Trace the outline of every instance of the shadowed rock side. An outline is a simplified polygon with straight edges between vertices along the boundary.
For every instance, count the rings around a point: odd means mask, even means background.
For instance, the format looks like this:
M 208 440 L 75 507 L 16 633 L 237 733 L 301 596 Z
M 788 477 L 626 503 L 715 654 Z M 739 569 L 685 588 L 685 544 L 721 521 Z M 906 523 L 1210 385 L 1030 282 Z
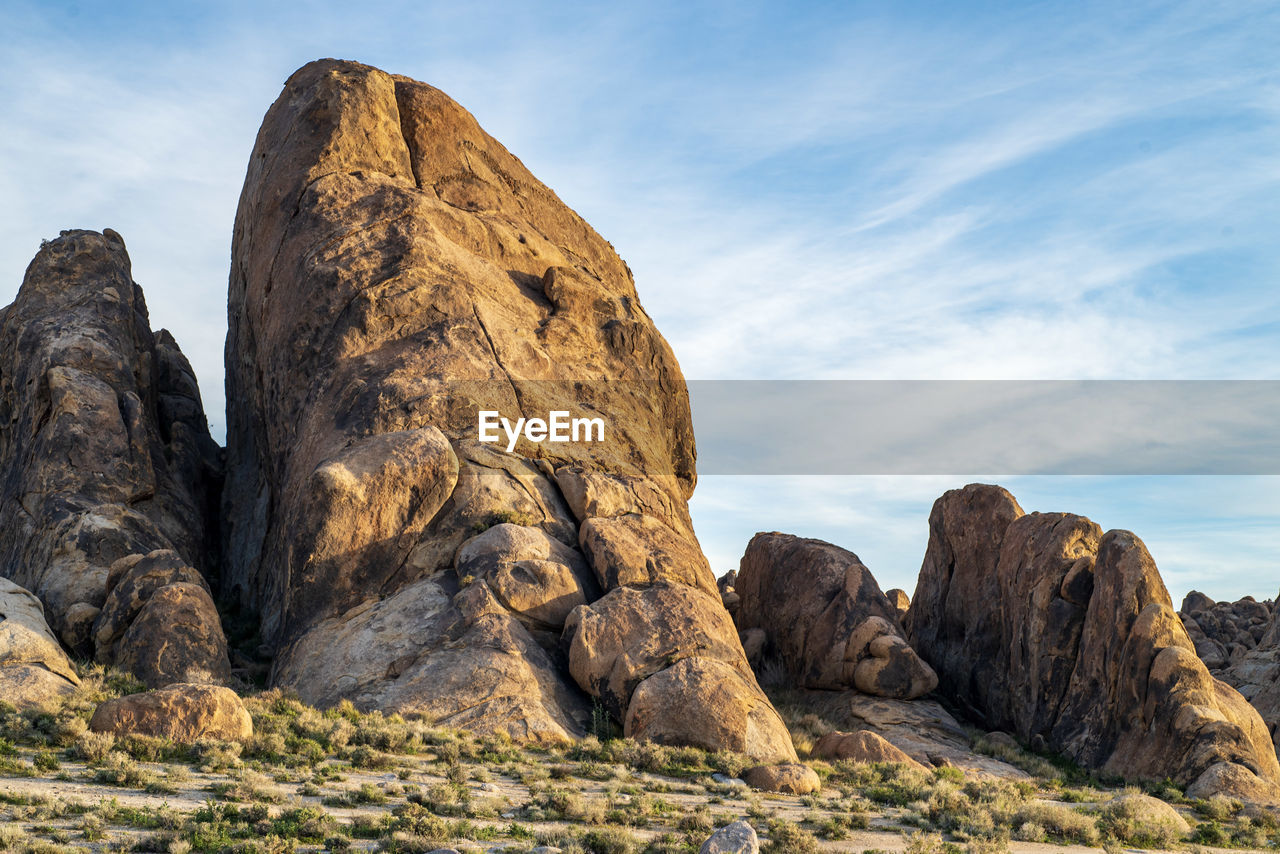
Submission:
M 209 435 L 192 370 L 167 332 L 152 334 L 141 289 L 131 279 L 129 258 L 118 234 L 68 230 L 43 246 L 29 267 L 18 295 L 0 318 L 0 513 L 0 572 L 40 596 L 55 634 L 73 651 L 130 669 L 147 684 L 229 678 L 226 644 L 203 576 L 191 567 L 208 568 L 216 519 L 208 510 L 216 504 L 221 452 Z M 126 612 L 113 604 L 113 593 L 139 559 L 159 550 L 169 555 L 167 576 L 153 576 L 144 593 L 134 589 Z M 131 631 L 147 637 L 145 648 L 116 642 Z M 171 585 L 181 581 L 192 589 L 175 590 Z
M 362 707 L 429 712 L 441 721 L 537 742 L 581 735 L 589 713 L 584 690 L 602 695 L 631 735 L 741 749 L 744 745 L 709 727 L 700 703 L 718 702 L 755 722 L 750 750 L 762 761 L 795 757 L 785 728 L 748 671 L 730 627 L 707 654 L 693 638 L 611 680 L 616 647 L 576 637 L 603 609 L 625 641 L 658 622 L 687 625 L 708 610 L 723 614 L 715 581 L 692 533 L 686 503 L 695 483 L 692 431 L 684 382 L 672 353 L 641 307 L 629 271 L 610 246 L 448 97 L 432 87 L 354 63 L 324 59 L 296 72 L 263 120 L 235 222 L 227 347 L 229 427 L 225 585 L 262 616 L 263 637 L 279 650 L 271 679 L 322 705 L 348 697 Z M 561 410 L 606 420 L 606 442 L 483 444 L 476 439 L 479 410 L 495 410 L 513 421 Z M 682 593 L 667 599 L 644 590 L 663 583 Z M 645 698 L 644 714 L 632 714 L 633 695 Z
M 855 554 L 826 542 L 777 533 L 758 533 L 753 537 L 741 561 L 734 588 L 739 600 L 736 626 L 745 633 L 757 628 L 765 633 L 766 647 L 779 657 L 795 687 L 838 690 L 852 687 L 867 694 L 898 699 L 914 699 L 936 688 L 937 674 L 915 654 L 904 638 L 896 608 L 882 592 L 871 573 Z
M 1013 732 L 1025 743 L 1042 744 L 1089 767 L 1130 778 L 1172 779 L 1182 784 L 1248 779 L 1252 788 L 1229 785 L 1227 794 L 1256 798 L 1260 790 L 1273 800 L 1280 796 L 1280 768 L 1263 722 L 1238 693 L 1209 674 L 1178 618 L 1152 559 L 1140 539 L 1125 531 L 1104 532 L 1087 518 L 1062 513 L 1025 515 L 1009 492 L 994 486 L 973 485 L 944 494 L 931 512 L 929 545 L 907 617 L 908 636 L 917 652 L 937 670 L 942 691 L 988 728 Z

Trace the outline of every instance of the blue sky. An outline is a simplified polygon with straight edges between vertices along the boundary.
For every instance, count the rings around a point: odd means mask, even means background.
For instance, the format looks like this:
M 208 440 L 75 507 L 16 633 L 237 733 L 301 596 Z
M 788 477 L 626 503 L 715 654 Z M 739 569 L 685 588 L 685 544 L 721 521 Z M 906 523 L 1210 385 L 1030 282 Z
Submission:
M 0 300 L 9 301 L 40 241 L 67 227 L 116 228 L 126 238 L 156 326 L 171 328 L 197 368 L 215 432 L 222 433 L 221 355 L 231 222 L 257 124 L 291 70 L 320 55 L 356 59 L 427 81 L 449 92 L 616 246 L 635 272 L 642 299 L 692 379 L 1280 379 L 1280 242 L 1275 239 L 1280 183 L 1280 6 L 1266 3 L 489 3 L 26 3 L 7 0 L 0 9 Z M 1194 585 L 1217 597 L 1276 594 L 1280 482 L 1266 477 L 1202 478 L 1002 478 L 1028 509 L 1082 511 L 1106 527 L 1131 527 L 1151 545 L 1175 598 Z M 753 531 L 773 528 L 826 538 L 859 552 L 885 586 L 914 586 L 932 499 L 964 478 L 753 478 L 705 477 L 692 504 L 699 533 L 718 572 L 732 567 Z

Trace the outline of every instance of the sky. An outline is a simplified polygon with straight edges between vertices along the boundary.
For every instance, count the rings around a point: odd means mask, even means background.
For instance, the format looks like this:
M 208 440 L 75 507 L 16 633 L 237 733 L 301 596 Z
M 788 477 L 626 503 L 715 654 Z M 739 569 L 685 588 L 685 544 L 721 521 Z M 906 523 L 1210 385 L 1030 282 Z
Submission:
M 429 82 L 449 93 L 616 247 L 635 273 L 641 299 L 691 379 L 1280 379 L 1280 132 L 1280 5 L 1261 2 L 906 2 L 385 3 L 1 2 L 0 13 L 0 302 L 10 302 L 40 241 L 66 228 L 114 228 L 124 236 L 155 327 L 170 328 L 197 370 L 214 434 L 224 435 L 222 364 L 231 227 L 244 169 L 260 119 L 293 69 L 320 56 L 355 59 Z M 735 566 L 752 532 L 771 529 L 824 538 L 857 552 L 885 587 L 915 588 L 932 500 L 969 480 L 1001 481 L 1028 510 L 1066 510 L 1139 533 L 1151 549 L 1176 601 L 1193 586 L 1217 598 L 1272 597 L 1280 585 L 1280 480 L 1270 476 L 1016 477 L 995 473 L 966 476 L 704 476 L 691 505 L 699 536 L 718 574 Z

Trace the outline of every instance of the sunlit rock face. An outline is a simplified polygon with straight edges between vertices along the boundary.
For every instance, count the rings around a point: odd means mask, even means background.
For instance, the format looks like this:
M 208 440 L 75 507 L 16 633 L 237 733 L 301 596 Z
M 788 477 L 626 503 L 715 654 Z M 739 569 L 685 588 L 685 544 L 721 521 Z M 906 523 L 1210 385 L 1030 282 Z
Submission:
M 613 648 L 597 645 L 574 658 L 590 664 L 571 670 L 567 650 L 600 606 L 625 630 L 661 619 L 681 623 L 722 607 L 685 506 L 695 482 L 693 439 L 685 384 L 670 349 L 641 307 L 629 270 L 609 245 L 444 93 L 425 84 L 350 62 L 323 59 L 296 72 L 264 119 L 249 165 L 235 225 L 227 347 L 228 483 L 225 495 L 225 590 L 261 614 L 264 638 L 278 652 L 271 680 L 319 703 L 348 698 L 365 707 L 428 712 L 442 721 L 531 741 L 562 740 L 582 734 L 603 661 Z M 627 696 L 608 695 L 613 714 L 632 731 L 657 739 L 740 748 L 710 722 L 709 701 L 752 721 L 751 753 L 764 760 L 794 758 L 787 732 L 747 668 L 720 669 L 692 643 L 638 672 Z M 551 443 L 524 434 L 514 444 L 482 442 L 477 427 L 481 411 L 530 420 L 563 409 L 606 423 L 608 441 Z M 689 591 L 670 601 L 625 595 L 664 582 Z M 668 672 L 680 661 L 704 666 L 708 682 L 694 683 Z M 633 694 L 664 703 L 631 715 Z M 735 633 L 716 640 L 742 654 Z M 650 608 L 686 608 L 656 615 Z
M 1177 615 L 1150 554 L 1139 538 L 1126 531 L 1104 532 L 1087 518 L 1063 513 L 1024 513 L 1011 494 L 997 486 L 973 485 L 942 495 L 931 512 L 929 544 L 905 624 L 913 647 L 938 673 L 941 691 L 989 729 L 1010 731 L 1026 743 L 1041 743 L 1089 767 L 1128 778 L 1169 779 L 1206 788 L 1229 784 L 1226 794 L 1242 794 L 1241 779 L 1250 780 L 1249 791 L 1280 795 L 1280 768 L 1263 720 L 1239 693 L 1210 675 Z

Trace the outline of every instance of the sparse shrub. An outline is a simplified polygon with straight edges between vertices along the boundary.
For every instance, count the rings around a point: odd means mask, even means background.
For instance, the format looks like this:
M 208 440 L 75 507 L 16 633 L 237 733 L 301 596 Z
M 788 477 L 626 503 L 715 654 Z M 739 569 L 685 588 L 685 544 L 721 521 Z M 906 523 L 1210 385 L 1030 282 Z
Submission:
M 638 847 L 635 841 L 629 833 L 621 828 L 611 827 L 603 827 L 590 830 L 583 837 L 582 842 L 592 854 L 634 854 Z
M 1123 843 L 1148 848 L 1167 848 L 1181 840 L 1183 833 L 1179 823 L 1166 813 L 1167 804 L 1140 796 L 1119 798 L 1101 811 L 1101 823 L 1103 831 Z
M 111 752 L 95 768 L 93 778 L 95 782 L 129 788 L 142 789 L 156 782 L 155 774 L 139 765 L 133 760 L 120 752 Z
M 202 771 L 207 773 L 239 768 L 241 764 L 242 745 L 237 742 L 228 742 L 210 739 L 202 739 L 193 746 L 192 751 L 196 762 Z
M 775 819 L 768 822 L 768 840 L 760 849 L 765 854 L 817 854 L 819 847 L 817 840 L 813 835 L 795 823 L 781 819 Z
M 1096 820 L 1093 816 L 1085 814 L 1071 808 L 1056 804 L 1033 802 L 1020 807 L 1014 817 L 1015 826 L 1023 826 L 1029 823 L 1042 828 L 1046 835 L 1053 840 L 1078 843 L 1084 845 L 1096 845 L 1100 838 Z
M 26 832 L 22 827 L 14 823 L 0 825 L 0 851 L 6 851 L 17 850 L 21 848 L 26 838 Z
M 45 772 L 51 772 L 59 770 L 61 766 L 55 755 L 50 750 L 41 750 L 34 755 L 33 764 L 36 769 Z
M 694 834 L 707 835 L 714 831 L 716 826 L 709 809 L 706 805 L 698 807 L 681 818 L 677 824 L 677 829 L 687 833 Z
M 1242 807 L 1240 802 L 1220 794 L 1215 794 L 1208 799 L 1196 802 L 1195 807 L 1196 811 L 1208 818 L 1215 821 L 1226 821 L 1239 812 Z
M 1048 834 L 1045 828 L 1041 825 L 1032 821 L 1026 821 L 1016 826 L 1013 834 L 1014 838 L 1022 841 L 1037 842 L 1044 842 L 1048 841 Z
M 78 758 L 88 762 L 96 762 L 104 760 L 115 746 L 116 738 L 112 733 L 85 732 L 77 740 L 73 751 Z
M 907 838 L 906 854 L 946 854 L 947 849 L 940 835 L 936 833 L 928 833 L 916 831 Z

